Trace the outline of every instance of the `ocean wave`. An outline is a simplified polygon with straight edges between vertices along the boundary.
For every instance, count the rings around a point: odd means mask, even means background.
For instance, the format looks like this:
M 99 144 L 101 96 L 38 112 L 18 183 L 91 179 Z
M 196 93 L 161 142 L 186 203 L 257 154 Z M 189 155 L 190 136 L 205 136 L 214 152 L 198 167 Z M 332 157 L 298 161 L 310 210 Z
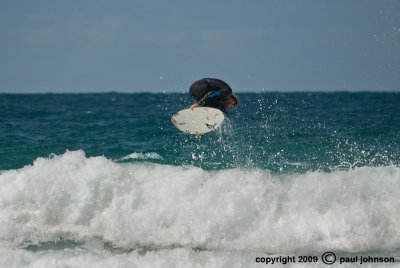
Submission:
M 392 252 L 400 248 L 400 230 L 397 225 L 400 220 L 400 168 L 395 166 L 375 167 L 363 167 L 329 173 L 319 172 L 309 172 L 304 174 L 274 175 L 267 170 L 242 168 L 208 171 L 192 166 L 175 166 L 144 162 L 128 163 L 117 163 L 102 156 L 86 157 L 84 151 L 68 151 L 61 155 L 36 159 L 33 164 L 17 170 L 7 170 L 0 175 L 0 245 L 7 248 L 24 248 L 54 241 L 73 241 L 85 243 L 96 237 L 115 248 L 133 249 L 139 246 L 154 248 L 197 248 L 211 250 L 239 250 L 275 253 L 314 253 L 328 250 L 344 252 Z

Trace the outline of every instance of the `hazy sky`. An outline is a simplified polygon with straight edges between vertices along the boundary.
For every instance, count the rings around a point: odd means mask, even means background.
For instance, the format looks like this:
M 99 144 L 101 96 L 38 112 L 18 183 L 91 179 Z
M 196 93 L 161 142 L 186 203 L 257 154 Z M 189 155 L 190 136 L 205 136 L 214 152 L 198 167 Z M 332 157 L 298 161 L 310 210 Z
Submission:
M 0 0 L 0 92 L 101 92 L 108 91 L 131 92 L 160 92 L 187 91 L 189 85 L 196 80 L 205 77 L 218 77 L 229 83 L 235 91 L 247 92 L 274 91 L 400 91 L 400 0 L 228 0 L 224 1 L 186 0 L 138 0 L 114 1 L 92 0 L 26 0 Z

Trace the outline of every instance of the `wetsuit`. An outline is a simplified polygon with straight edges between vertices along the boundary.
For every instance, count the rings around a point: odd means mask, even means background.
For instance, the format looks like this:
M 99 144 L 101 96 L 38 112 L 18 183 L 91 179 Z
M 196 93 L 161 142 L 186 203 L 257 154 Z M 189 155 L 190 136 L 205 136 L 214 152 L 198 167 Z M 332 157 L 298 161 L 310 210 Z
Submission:
M 212 78 L 204 78 L 197 81 L 192 84 L 189 90 L 190 95 L 196 100 L 199 105 L 209 107 L 216 108 L 226 113 L 225 107 L 224 106 L 224 102 L 229 98 L 232 93 L 232 90 L 228 84 L 221 80 Z

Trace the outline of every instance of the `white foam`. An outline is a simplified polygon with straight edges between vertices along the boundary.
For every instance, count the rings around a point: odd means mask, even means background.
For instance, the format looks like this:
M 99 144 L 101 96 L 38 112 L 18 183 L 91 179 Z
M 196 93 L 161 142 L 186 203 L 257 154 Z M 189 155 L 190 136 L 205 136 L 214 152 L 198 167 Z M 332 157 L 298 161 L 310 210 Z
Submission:
M 114 255 L 109 252 L 99 251 L 90 251 L 82 249 L 69 249 L 62 251 L 35 253 L 19 250 L 0 249 L 0 255 L 4 256 L 0 261 L 0 267 L 22 267 L 24 266 L 42 268 L 53 267 L 103 267 L 107 268 L 112 267 L 158 267 L 163 268 L 188 267 L 205 267 L 209 268 L 218 267 L 256 267 L 261 264 L 255 263 L 256 253 L 227 252 L 221 251 L 209 252 L 205 251 L 201 252 L 196 252 L 186 248 L 176 249 L 170 249 L 147 252 L 144 256 L 137 252 L 133 252 L 125 254 Z M 263 254 L 258 255 L 263 257 Z
M 302 174 L 276 176 L 262 170 L 235 169 L 215 171 L 207 171 L 191 166 L 171 166 L 143 162 L 118 164 L 104 157 L 86 157 L 83 151 L 74 151 L 50 158 L 38 158 L 33 165 L 20 169 L 3 172 L 0 176 L 0 242 L 3 247 L 13 248 L 50 241 L 65 240 L 86 241 L 93 237 L 99 237 L 117 247 L 132 248 L 142 245 L 160 249 L 169 247 L 188 248 L 202 247 L 211 250 L 268 252 L 273 253 L 320 252 L 327 250 L 350 252 L 387 252 L 400 248 L 400 229 L 398 225 L 400 218 L 400 168 L 392 166 L 386 167 L 367 167 L 331 173 L 313 172 Z
M 163 157 L 157 153 L 156 152 L 140 153 L 135 152 L 133 153 L 121 158 L 120 160 L 137 159 L 143 160 L 146 159 L 163 159 Z

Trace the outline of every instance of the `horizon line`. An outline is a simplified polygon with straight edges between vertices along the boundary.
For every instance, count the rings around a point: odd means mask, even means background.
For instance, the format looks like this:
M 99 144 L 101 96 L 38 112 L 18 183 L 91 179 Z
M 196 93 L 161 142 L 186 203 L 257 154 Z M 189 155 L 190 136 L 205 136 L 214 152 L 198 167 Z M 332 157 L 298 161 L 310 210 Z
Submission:
M 52 94 L 57 95 L 57 94 L 62 95 L 80 95 L 80 94 L 84 95 L 91 94 L 189 94 L 189 92 L 175 91 L 150 91 L 152 92 L 146 91 L 133 92 L 121 91 L 116 91 L 113 90 L 109 91 L 97 91 L 89 92 L 91 91 L 83 92 L 50 92 L 52 91 L 46 92 L 0 92 L 0 95 L 48 95 Z M 279 90 L 273 90 L 269 91 L 265 90 L 259 91 L 235 91 L 234 94 L 251 94 L 274 93 L 328 93 L 326 94 L 335 93 L 400 93 L 400 90 L 396 91 L 397 90 L 366 90 L 354 91 L 348 90 L 326 91 L 313 90 L 305 91 L 301 91 Z

